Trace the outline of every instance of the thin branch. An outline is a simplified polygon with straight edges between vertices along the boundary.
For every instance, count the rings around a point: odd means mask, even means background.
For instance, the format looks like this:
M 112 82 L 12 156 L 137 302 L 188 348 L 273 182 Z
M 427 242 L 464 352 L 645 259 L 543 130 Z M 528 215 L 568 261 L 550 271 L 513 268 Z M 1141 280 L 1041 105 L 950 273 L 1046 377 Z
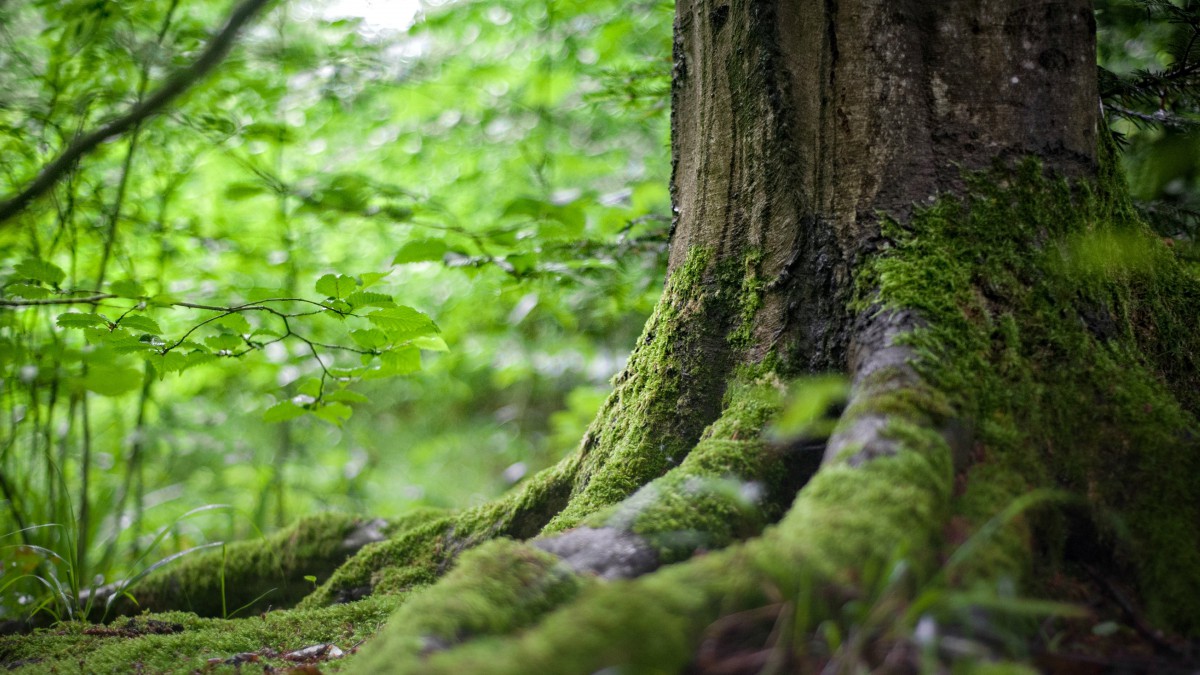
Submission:
M 249 20 L 272 0 L 244 0 L 232 12 L 224 27 L 210 42 L 202 53 L 192 64 L 169 77 L 156 91 L 134 106 L 125 114 L 77 138 L 26 187 L 18 194 L 0 203 L 0 228 L 32 201 L 50 188 L 80 159 L 105 141 L 125 133 L 158 112 L 194 85 L 223 60 L 231 48 L 238 32 Z
M 89 296 L 76 298 L 54 298 L 19 300 L 0 300 L 0 307 L 17 307 L 61 305 L 84 304 L 95 304 L 105 300 L 118 297 L 118 296 L 111 294 L 103 293 Z

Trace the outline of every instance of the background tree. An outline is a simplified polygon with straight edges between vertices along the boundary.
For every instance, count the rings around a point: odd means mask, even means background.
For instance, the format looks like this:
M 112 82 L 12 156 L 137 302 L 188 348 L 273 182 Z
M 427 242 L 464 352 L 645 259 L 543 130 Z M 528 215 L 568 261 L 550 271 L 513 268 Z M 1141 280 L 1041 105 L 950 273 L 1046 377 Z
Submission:
M 299 604 L 264 621 L 213 622 L 167 614 L 165 636 L 143 636 L 151 624 L 124 624 L 137 639 L 101 646 L 81 635 L 64 643 L 93 645 L 90 668 L 154 662 L 184 646 L 217 655 L 257 649 L 285 634 L 291 646 L 369 635 L 387 612 L 400 607 L 349 667 L 433 672 L 595 671 L 609 667 L 648 671 L 905 668 L 956 661 L 1023 658 L 1028 615 L 1072 615 L 1072 608 L 1015 598 L 1007 579 L 1053 579 L 1086 561 L 1099 579 L 1129 577 L 1154 621 L 1187 632 L 1196 630 L 1197 496 L 1186 478 L 1195 466 L 1195 277 L 1170 246 L 1148 231 L 1129 201 L 1099 114 L 1092 8 L 1074 0 L 1029 7 L 998 0 L 934 10 L 919 3 L 679 3 L 675 27 L 672 142 L 674 223 L 667 287 L 633 354 L 576 452 L 501 499 L 457 514 L 416 514 L 386 526 L 333 517 L 302 524 L 275 542 L 191 557 L 135 589 L 142 606 L 217 614 L 282 575 L 286 580 L 367 538 L 388 537 L 363 549 Z M 847 400 L 838 379 L 785 385 L 797 375 L 845 368 L 853 377 Z M 1041 597 L 1065 597 L 1073 586 L 1042 582 L 1027 587 Z M 27 654 L 38 641 L 10 642 L 13 654 Z

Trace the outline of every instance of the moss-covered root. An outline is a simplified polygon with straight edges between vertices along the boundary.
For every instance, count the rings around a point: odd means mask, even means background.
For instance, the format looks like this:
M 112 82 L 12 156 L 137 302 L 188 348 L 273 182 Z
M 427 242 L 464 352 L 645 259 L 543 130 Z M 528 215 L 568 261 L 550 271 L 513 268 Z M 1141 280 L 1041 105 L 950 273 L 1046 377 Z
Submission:
M 476 639 L 449 650 L 413 656 L 414 643 L 386 639 L 366 644 L 359 661 L 350 664 L 367 673 L 386 666 L 389 672 L 436 673 L 590 673 L 613 667 L 618 672 L 675 673 L 686 667 L 708 626 L 720 616 L 781 601 L 808 604 L 821 586 L 848 584 L 868 565 L 891 559 L 899 552 L 931 551 L 944 522 L 953 482 L 951 454 L 939 433 L 896 427 L 897 453 L 852 467 L 842 462 L 824 467 L 804 489 L 784 520 L 755 540 L 667 567 L 636 579 L 594 585 L 529 629 L 504 636 Z M 391 623 L 400 623 L 410 615 L 407 610 L 393 617 Z M 403 625 L 386 629 L 403 633 Z
M 745 262 L 740 260 L 718 261 L 712 249 L 698 246 L 689 250 L 686 261 L 672 272 L 659 302 L 625 368 L 614 381 L 615 388 L 584 437 L 580 450 L 581 463 L 569 504 L 547 525 L 547 532 L 561 532 L 577 526 L 596 511 L 617 504 L 682 461 L 708 425 L 719 415 L 728 375 L 734 364 L 732 344 L 746 304 L 753 305 L 741 292 Z
M 340 565 L 367 544 L 383 540 L 390 526 L 382 520 L 372 520 L 352 515 L 331 513 L 305 518 L 288 528 L 262 539 L 232 543 L 225 546 L 187 555 L 125 589 L 121 583 L 99 588 L 92 603 L 92 620 L 145 611 L 185 610 L 204 616 L 220 616 L 238 609 L 247 612 L 291 606 L 313 589 L 313 581 L 307 577 L 325 580 Z
M 374 594 L 405 594 L 434 582 L 449 568 L 460 553 L 492 538 L 505 536 L 522 539 L 534 536 L 566 503 L 579 462 L 578 456 L 570 456 L 557 465 L 537 474 L 518 489 L 495 501 L 457 514 L 433 516 L 410 521 L 409 526 L 395 529 L 395 534 L 387 540 L 366 547 L 334 573 L 329 580 L 302 601 L 300 608 L 312 608 L 350 601 Z
M 785 387 L 774 375 L 767 374 L 750 383 L 736 382 L 729 387 L 722 416 L 705 430 L 699 443 L 679 466 L 653 481 L 617 505 L 596 512 L 583 521 L 584 527 L 537 541 L 538 546 L 564 556 L 573 566 L 606 578 L 632 577 L 661 565 L 685 560 L 699 551 L 713 551 L 758 534 L 766 524 L 780 517 L 816 466 L 817 457 L 770 445 L 760 438 L 767 421 L 781 408 Z
M 454 568 L 435 586 L 415 595 L 401 607 L 374 641 L 377 645 L 374 653 L 383 655 L 382 659 L 358 664 L 361 672 L 384 672 L 400 654 L 410 659 L 449 648 L 469 640 L 494 635 L 504 635 L 531 625 L 547 613 L 573 598 L 593 580 L 575 573 L 557 557 L 526 544 L 507 539 L 498 539 L 483 544 L 461 556 Z

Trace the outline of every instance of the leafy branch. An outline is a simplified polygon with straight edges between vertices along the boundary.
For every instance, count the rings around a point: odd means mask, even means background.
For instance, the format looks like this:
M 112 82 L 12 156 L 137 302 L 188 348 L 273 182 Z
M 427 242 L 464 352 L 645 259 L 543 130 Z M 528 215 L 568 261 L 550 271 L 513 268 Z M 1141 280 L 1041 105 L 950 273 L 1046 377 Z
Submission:
M 1181 5 L 1165 0 L 1135 0 L 1136 4 L 1145 10 L 1147 21 L 1164 21 L 1181 29 L 1181 33 L 1169 47 L 1170 65 L 1161 69 L 1140 69 L 1129 74 L 1120 74 L 1100 67 L 1100 92 L 1105 110 L 1115 117 L 1129 120 L 1141 126 L 1194 127 L 1200 123 L 1195 117 L 1200 111 L 1200 2 L 1191 0 Z
M 174 73 L 155 91 L 130 108 L 125 114 L 77 137 L 24 188 L 17 194 L 0 202 L 0 228 L 32 201 L 47 191 L 83 157 L 105 141 L 126 133 L 157 113 L 198 82 L 223 60 L 232 47 L 237 34 L 250 20 L 272 0 L 244 0 L 231 13 L 224 26 L 192 64 Z
M 161 378 L 219 358 L 237 358 L 291 338 L 305 345 L 322 372 L 314 387 L 303 388 L 299 397 L 277 403 L 265 414 L 266 421 L 280 421 L 308 413 L 339 425 L 352 413 L 346 402 L 365 401 L 365 397 L 346 390 L 346 385 L 361 380 L 402 375 L 420 370 L 420 350 L 444 351 L 446 346 L 435 323 L 420 311 L 397 303 L 390 295 L 365 290 L 385 274 L 362 275 L 362 279 L 340 274 L 326 274 L 316 281 L 315 289 L 325 300 L 296 297 L 270 297 L 232 305 L 217 305 L 149 295 L 141 285 L 130 281 L 113 282 L 109 291 L 59 289 L 65 273 L 51 262 L 29 258 L 15 266 L 15 282 L 7 284 L 6 294 L 22 297 L 0 299 L 0 307 L 15 311 L 53 306 L 87 305 L 95 309 L 110 307 L 122 312 L 112 319 L 102 313 L 70 311 L 56 315 L 55 322 L 60 329 L 79 330 L 94 348 L 87 357 L 97 375 L 82 385 L 100 395 L 120 395 L 140 382 L 140 371 L 120 365 L 120 357 L 128 355 L 144 358 Z M 295 320 L 325 314 L 342 322 L 357 319 L 369 326 L 349 330 L 350 344 L 322 341 L 296 328 Z M 215 313 L 190 325 L 172 340 L 148 311 L 154 309 L 181 308 Z M 322 356 L 321 351 L 350 353 L 360 357 L 361 365 L 338 368 Z M 279 321 L 280 330 L 252 326 L 245 316 L 249 314 L 261 314 Z M 216 329 L 201 342 L 195 335 L 204 329 Z M 335 391 L 328 391 L 328 382 L 341 384 Z

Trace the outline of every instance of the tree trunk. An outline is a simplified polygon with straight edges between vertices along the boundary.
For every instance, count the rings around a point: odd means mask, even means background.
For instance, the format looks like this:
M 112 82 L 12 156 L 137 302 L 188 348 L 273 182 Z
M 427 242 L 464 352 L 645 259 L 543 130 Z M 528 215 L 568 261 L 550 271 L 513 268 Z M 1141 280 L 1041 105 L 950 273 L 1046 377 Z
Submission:
M 398 525 L 389 540 L 367 546 L 283 619 L 290 641 L 347 639 L 334 620 L 374 627 L 382 608 L 400 607 L 346 667 L 357 672 L 713 672 L 924 667 L 956 657 L 916 638 L 918 623 L 953 634 L 981 616 L 994 639 L 1003 609 L 954 614 L 952 588 L 985 587 L 994 599 L 1006 578 L 1044 596 L 1046 579 L 1087 553 L 1102 574 L 1127 575 L 1154 621 L 1186 632 L 1200 630 L 1200 494 L 1189 477 L 1199 468 L 1195 416 L 1200 397 L 1195 278 L 1132 214 L 1099 113 L 1091 4 L 1082 0 L 930 2 L 679 0 L 675 29 L 672 146 L 675 218 L 666 291 L 613 392 L 575 453 L 493 505 Z M 807 406 L 836 414 L 836 428 L 768 431 L 771 420 Z M 261 628 L 195 627 L 195 631 L 222 631 L 222 649 L 250 651 Z M 838 401 L 828 380 L 788 387 L 796 377 L 829 372 L 849 374 L 849 400 Z M 979 641 L 973 659 L 1012 657 L 993 642 Z M 148 664 L 163 642 L 119 652 Z M 100 647 L 92 664 L 118 657 Z

